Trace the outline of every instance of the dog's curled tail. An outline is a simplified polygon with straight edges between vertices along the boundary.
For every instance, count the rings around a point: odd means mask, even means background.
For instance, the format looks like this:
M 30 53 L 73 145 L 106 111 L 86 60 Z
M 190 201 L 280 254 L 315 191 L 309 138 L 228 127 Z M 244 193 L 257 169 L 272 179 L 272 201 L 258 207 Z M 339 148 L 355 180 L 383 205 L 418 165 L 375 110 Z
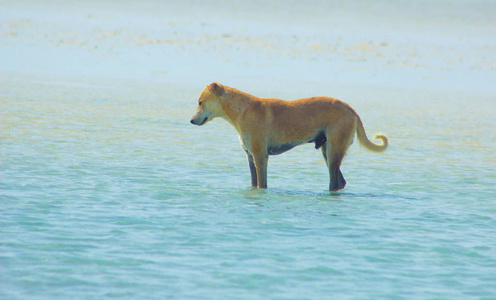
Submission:
M 382 152 L 386 150 L 388 146 L 388 140 L 386 136 L 381 134 L 374 135 L 374 139 L 380 139 L 382 140 L 382 144 L 377 144 L 373 143 L 368 139 L 362 122 L 359 116 L 357 114 L 357 123 L 356 130 L 358 139 L 361 145 L 368 149 L 369 150 L 375 152 Z

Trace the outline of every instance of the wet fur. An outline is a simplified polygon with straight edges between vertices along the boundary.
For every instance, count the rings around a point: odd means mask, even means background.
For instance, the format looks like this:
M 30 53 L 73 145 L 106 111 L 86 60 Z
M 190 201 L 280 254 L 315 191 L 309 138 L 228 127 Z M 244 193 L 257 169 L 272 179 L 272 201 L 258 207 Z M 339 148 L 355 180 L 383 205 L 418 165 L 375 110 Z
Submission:
M 212 83 L 203 90 L 199 97 L 197 110 L 191 120 L 191 124 L 202 125 L 215 118 L 220 117 L 225 119 L 234 126 L 238 134 L 243 148 L 247 154 L 251 176 L 252 187 L 267 188 L 267 172 L 268 156 L 280 154 L 304 143 L 315 143 L 315 149 L 321 149 L 329 171 L 330 179 L 329 190 L 334 191 L 345 188 L 346 182 L 340 170 L 342 160 L 356 133 L 361 144 L 369 150 L 376 152 L 383 152 L 388 147 L 388 139 L 383 135 L 377 135 L 373 138 L 382 139 L 382 144 L 375 144 L 368 140 L 360 118 L 348 104 L 337 99 L 329 97 L 312 97 L 289 101 L 274 99 L 260 98 L 217 83 Z

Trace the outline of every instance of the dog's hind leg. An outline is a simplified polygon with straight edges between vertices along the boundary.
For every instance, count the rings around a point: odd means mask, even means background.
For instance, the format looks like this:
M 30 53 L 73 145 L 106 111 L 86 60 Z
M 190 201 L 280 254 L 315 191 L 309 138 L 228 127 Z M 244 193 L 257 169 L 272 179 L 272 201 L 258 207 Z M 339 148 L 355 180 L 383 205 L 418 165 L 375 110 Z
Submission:
M 340 181 L 343 188 L 346 184 L 346 182 L 342 173 L 338 167 L 338 186 L 340 185 Z M 327 156 L 327 143 L 326 143 L 322 146 L 321 150 L 326 163 L 326 166 L 329 168 Z M 332 190 L 331 186 L 330 189 L 331 190 Z
M 354 132 L 352 126 L 343 125 L 338 128 L 334 128 L 333 132 L 331 132 L 327 141 L 325 145 L 325 154 L 327 165 L 329 169 L 330 179 L 329 190 L 334 191 L 342 189 L 346 186 L 346 181 L 340 169 L 341 164 L 343 159 L 350 144 L 351 144 Z
M 329 191 L 335 191 L 345 188 L 346 182 L 340 170 L 340 166 L 343 158 L 344 157 L 344 153 L 335 149 L 331 149 L 333 148 L 330 142 L 327 142 L 326 149 L 327 164 L 329 171 L 330 178 Z
M 251 186 L 253 187 L 257 187 L 258 184 L 257 179 L 257 174 L 255 164 L 253 158 L 253 156 L 248 152 L 246 152 L 248 159 L 251 176 Z

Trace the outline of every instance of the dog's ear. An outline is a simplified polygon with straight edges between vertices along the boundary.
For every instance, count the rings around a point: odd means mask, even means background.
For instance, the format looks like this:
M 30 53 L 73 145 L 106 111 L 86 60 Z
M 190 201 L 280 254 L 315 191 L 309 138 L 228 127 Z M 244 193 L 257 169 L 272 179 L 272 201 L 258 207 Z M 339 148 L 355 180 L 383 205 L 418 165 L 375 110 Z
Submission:
M 211 83 L 208 87 L 208 89 L 210 93 L 216 95 L 214 96 L 220 97 L 224 96 L 225 92 L 224 88 L 220 83 L 214 82 L 215 83 Z

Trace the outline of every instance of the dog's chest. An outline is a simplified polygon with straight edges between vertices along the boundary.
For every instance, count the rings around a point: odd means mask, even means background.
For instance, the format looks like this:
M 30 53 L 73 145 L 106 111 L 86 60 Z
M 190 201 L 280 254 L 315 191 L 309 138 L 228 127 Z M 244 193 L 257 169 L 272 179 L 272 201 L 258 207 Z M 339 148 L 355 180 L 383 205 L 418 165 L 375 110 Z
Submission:
M 250 153 L 252 153 L 251 148 L 250 146 L 249 148 L 249 142 L 247 138 L 243 138 L 243 136 L 239 134 L 238 133 L 238 137 L 241 145 L 244 150 Z

